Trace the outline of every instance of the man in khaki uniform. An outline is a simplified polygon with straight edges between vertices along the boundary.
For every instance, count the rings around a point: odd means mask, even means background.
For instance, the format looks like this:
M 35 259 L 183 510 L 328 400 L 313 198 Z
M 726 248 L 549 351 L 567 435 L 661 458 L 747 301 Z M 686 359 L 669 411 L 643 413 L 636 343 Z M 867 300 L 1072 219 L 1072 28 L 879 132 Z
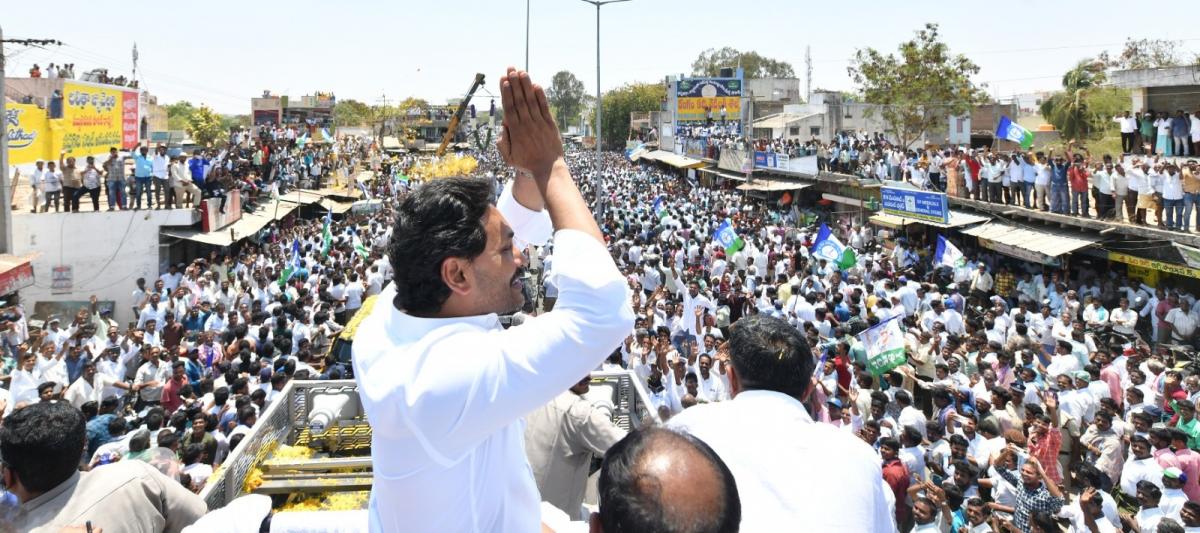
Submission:
M 525 448 L 542 500 L 551 504 L 568 514 L 574 520 L 585 519 L 581 512 L 592 456 L 602 456 L 615 443 L 625 437 L 626 431 L 616 426 L 606 410 L 584 397 L 588 391 L 590 378 L 585 378 L 547 404 L 526 416 Z
M 105 533 L 133 531 L 177 533 L 200 518 L 208 510 L 203 500 L 176 481 L 164 475 L 148 463 L 137 460 L 125 460 L 98 467 L 89 472 L 79 472 L 79 463 L 86 441 L 84 415 L 67 402 L 41 402 L 14 411 L 0 428 L 0 451 L 4 458 L 2 473 L 4 484 L 20 503 L 12 519 L 13 530 L 27 532 L 58 532 L 67 527 L 80 527 L 89 523 Z

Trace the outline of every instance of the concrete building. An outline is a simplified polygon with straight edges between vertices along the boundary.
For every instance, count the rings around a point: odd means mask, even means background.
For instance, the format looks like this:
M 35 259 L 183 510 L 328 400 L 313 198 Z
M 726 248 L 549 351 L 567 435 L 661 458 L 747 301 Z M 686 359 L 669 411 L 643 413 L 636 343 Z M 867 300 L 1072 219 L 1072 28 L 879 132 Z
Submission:
M 841 93 L 829 91 L 815 91 L 807 103 L 795 105 L 786 105 L 780 113 L 760 118 L 754 124 L 754 131 L 756 138 L 769 135 L 773 138 L 808 141 L 815 138 L 828 143 L 839 131 L 874 132 L 884 131 L 886 124 L 878 112 L 875 105 L 846 99 Z
M 1147 69 L 1126 70 L 1110 73 L 1108 82 L 1117 87 L 1131 89 L 1131 110 L 1135 112 L 1149 110 L 1173 112 L 1178 109 L 1193 112 L 1200 110 L 1200 65 Z
M 80 306 L 86 305 L 90 296 L 95 295 L 103 302 L 113 302 L 114 318 L 123 325 L 134 319 L 132 294 L 138 277 L 145 278 L 149 287 L 166 268 L 169 257 L 169 246 L 160 241 L 160 229 L 165 226 L 191 226 L 199 221 L 198 211 L 188 209 L 167 210 L 109 211 L 74 213 L 12 213 L 12 254 L 19 256 L 35 255 L 32 266 L 36 283 L 21 290 L 21 297 L 29 312 L 43 318 L 36 310 L 57 308 L 72 312 Z
M 800 87 L 800 80 L 796 78 L 763 78 L 745 80 L 744 95 L 749 111 L 753 113 L 752 120 L 783 112 L 785 106 L 803 104 L 804 102 Z

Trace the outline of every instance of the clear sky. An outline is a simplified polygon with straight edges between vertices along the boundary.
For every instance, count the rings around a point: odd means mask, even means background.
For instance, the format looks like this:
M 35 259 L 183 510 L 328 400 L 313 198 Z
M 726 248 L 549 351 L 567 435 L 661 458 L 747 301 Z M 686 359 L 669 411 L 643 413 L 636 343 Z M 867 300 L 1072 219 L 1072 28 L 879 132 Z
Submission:
M 488 75 L 488 89 L 495 94 L 495 79 L 507 65 L 522 66 L 525 52 L 525 0 L 445 0 L 426 2 L 407 0 L 336 0 L 167 2 L 58 0 L 52 3 L 6 2 L 2 22 L 5 38 L 57 38 L 67 45 L 43 50 L 9 46 L 9 75 L 24 75 L 32 64 L 75 63 L 77 74 L 100 65 L 128 77 L 134 41 L 139 51 L 139 79 L 162 103 L 185 99 L 206 104 L 223 113 L 249 113 L 249 99 L 267 89 L 294 97 L 322 90 L 375 105 L 385 93 L 391 101 L 414 95 L 437 103 L 465 93 L 477 71 Z M 729 46 L 792 62 L 803 87 L 805 45 L 812 46 L 814 88 L 853 89 L 845 70 L 855 49 L 865 47 L 892 50 L 926 22 L 938 22 L 952 51 L 965 53 L 983 68 L 976 79 L 1001 97 L 1058 87 L 1061 74 L 1079 60 L 1105 50 L 1119 51 L 1126 37 L 1182 40 L 1186 58 L 1200 51 L 1200 25 L 1195 24 L 1195 0 L 1170 0 L 1138 5 L 1110 0 L 1019 0 L 989 5 L 942 1 L 811 2 L 796 0 L 634 0 L 602 8 L 603 89 L 634 81 L 657 82 L 670 73 L 689 73 L 692 60 L 704 49 Z M 570 70 L 595 92 L 595 8 L 578 0 L 531 0 L 530 68 L 536 80 L 548 80 L 557 70 Z

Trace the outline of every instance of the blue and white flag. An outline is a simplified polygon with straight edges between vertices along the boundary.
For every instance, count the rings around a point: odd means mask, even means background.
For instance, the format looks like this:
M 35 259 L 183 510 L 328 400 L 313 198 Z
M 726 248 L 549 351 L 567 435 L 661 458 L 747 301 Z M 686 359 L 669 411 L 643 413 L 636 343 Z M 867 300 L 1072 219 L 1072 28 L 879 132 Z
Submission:
M 938 235 L 938 241 L 935 253 L 935 264 L 948 266 L 954 268 L 961 266 L 965 263 L 965 259 L 961 251 L 952 243 L 942 235 Z
M 996 138 L 1005 139 L 1014 142 L 1019 143 L 1023 150 L 1027 150 L 1032 146 L 1034 138 L 1034 134 L 1018 124 L 1012 122 L 1010 118 L 1002 115 L 996 133 Z
M 730 221 L 727 218 L 717 229 L 713 236 L 714 241 L 720 244 L 725 250 L 727 255 L 731 255 L 742 249 L 744 245 L 743 241 L 737 234 Z
M 362 182 L 358 182 L 358 185 L 364 196 L 367 200 L 371 200 L 374 198 L 370 192 Z
M 655 201 L 652 207 L 652 210 L 656 217 L 660 219 L 660 220 L 668 215 L 665 207 L 665 203 L 664 196 L 659 196 Z
M 832 231 L 827 225 L 822 224 L 812 247 L 810 250 L 813 257 L 831 262 L 843 270 L 852 266 L 857 262 L 857 257 L 853 249 L 844 245 L 837 237 L 833 235 Z

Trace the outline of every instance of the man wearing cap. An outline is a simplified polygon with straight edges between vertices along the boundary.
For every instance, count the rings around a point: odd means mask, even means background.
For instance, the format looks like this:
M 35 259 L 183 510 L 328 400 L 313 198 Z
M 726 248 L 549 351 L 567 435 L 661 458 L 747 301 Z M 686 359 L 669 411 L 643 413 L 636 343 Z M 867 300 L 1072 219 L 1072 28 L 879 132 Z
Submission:
M 1161 497 L 1159 501 L 1159 507 L 1163 513 L 1164 517 L 1171 518 L 1177 521 L 1182 521 L 1181 512 L 1185 503 L 1189 501 L 1188 495 L 1182 490 L 1189 477 L 1180 469 L 1174 466 L 1164 469 L 1161 482 L 1163 488 Z

